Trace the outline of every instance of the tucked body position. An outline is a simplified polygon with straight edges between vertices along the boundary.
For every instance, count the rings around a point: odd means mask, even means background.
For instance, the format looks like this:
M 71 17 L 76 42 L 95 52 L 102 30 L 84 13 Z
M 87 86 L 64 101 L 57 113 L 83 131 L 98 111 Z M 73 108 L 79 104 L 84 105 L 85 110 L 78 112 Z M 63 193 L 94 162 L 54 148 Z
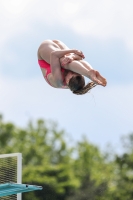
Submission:
M 101 76 L 99 72 L 93 69 L 91 65 L 83 59 L 85 58 L 84 54 L 80 51 L 75 49 L 70 49 L 62 42 L 58 40 L 46 40 L 39 46 L 38 53 L 38 62 L 39 64 L 44 77 L 48 84 L 55 88 L 57 88 L 70 89 L 74 94 L 81 95 L 86 93 L 91 89 L 97 85 L 106 86 L 107 82 L 105 78 Z M 90 78 L 91 82 L 85 85 L 85 79 L 84 77 Z

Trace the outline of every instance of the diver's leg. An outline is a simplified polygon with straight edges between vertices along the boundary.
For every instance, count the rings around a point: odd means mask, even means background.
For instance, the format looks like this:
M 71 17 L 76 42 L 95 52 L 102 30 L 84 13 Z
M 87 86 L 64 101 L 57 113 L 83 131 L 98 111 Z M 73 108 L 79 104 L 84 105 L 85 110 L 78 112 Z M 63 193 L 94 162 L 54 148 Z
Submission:
M 84 64 L 78 61 L 74 61 L 76 60 L 72 61 L 71 63 L 67 64 L 62 68 L 64 68 L 71 71 L 75 72 L 84 76 L 88 78 L 97 84 L 104 86 L 106 86 L 107 83 L 105 78 L 101 76 L 99 72 L 91 68 L 91 69 L 89 68 L 88 70 L 86 66 L 85 67 L 85 62 Z
M 67 47 L 62 41 L 58 40 L 52 40 L 54 43 L 58 45 L 60 49 L 67 49 L 65 50 L 71 49 Z

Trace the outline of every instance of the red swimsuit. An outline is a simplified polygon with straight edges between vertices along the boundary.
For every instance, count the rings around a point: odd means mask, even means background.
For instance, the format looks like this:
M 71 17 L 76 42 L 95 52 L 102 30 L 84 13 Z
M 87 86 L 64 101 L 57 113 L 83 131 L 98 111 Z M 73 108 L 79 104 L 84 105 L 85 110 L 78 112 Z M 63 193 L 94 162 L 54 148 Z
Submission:
M 47 69 L 46 70 L 46 75 L 44 77 L 48 84 L 52 86 L 49 81 L 48 78 L 48 76 L 51 72 L 50 64 L 48 63 L 44 60 L 38 60 L 38 62 L 41 68 Z M 63 73 L 65 69 L 61 68 L 62 75 L 63 77 Z M 66 82 L 64 81 L 63 82 L 64 86 L 66 86 Z M 64 76 L 63 79 L 64 80 Z

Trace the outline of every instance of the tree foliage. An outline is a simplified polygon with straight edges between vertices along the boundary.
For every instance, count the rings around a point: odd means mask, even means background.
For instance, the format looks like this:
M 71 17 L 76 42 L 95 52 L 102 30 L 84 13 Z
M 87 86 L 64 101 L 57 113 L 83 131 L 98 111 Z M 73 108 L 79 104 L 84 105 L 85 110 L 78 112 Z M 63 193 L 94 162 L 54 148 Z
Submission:
M 123 140 L 124 147 L 129 147 L 124 151 L 122 155 L 115 155 L 113 160 L 107 160 L 102 152 L 94 145 L 88 142 L 83 136 L 82 140 L 71 147 L 65 139 L 66 138 L 66 134 L 64 130 L 58 130 L 57 124 L 53 122 L 49 122 L 41 119 L 35 122 L 29 122 L 26 128 L 20 128 L 11 123 L 5 123 L 0 115 L 0 150 L 1 154 L 21 152 L 23 156 L 23 183 L 39 185 L 43 185 L 43 190 L 23 194 L 23 200 L 29 200 L 27 199 L 38 200 L 79 200 L 128 200 L 133 199 L 133 172 L 132 168 L 133 164 L 133 134 L 130 135 Z
M 123 136 L 122 142 L 123 148 L 124 146 L 124 151 L 122 155 L 116 155 L 115 158 L 115 162 L 117 165 L 117 176 L 115 182 L 116 188 L 117 189 L 112 192 L 112 199 L 117 200 L 129 200 L 133 199 L 133 134 L 129 134 L 128 136 L 124 137 Z

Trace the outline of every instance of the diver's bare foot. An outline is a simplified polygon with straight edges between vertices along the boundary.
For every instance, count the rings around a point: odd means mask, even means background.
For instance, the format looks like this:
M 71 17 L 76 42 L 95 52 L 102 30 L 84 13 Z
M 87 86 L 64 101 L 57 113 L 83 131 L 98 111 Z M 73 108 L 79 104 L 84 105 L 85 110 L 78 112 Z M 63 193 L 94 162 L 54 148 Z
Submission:
M 93 69 L 89 71 L 89 78 L 94 82 L 99 85 L 101 85 L 105 87 L 107 84 L 107 82 L 105 78 L 101 76 L 99 72 L 95 70 L 94 71 Z

